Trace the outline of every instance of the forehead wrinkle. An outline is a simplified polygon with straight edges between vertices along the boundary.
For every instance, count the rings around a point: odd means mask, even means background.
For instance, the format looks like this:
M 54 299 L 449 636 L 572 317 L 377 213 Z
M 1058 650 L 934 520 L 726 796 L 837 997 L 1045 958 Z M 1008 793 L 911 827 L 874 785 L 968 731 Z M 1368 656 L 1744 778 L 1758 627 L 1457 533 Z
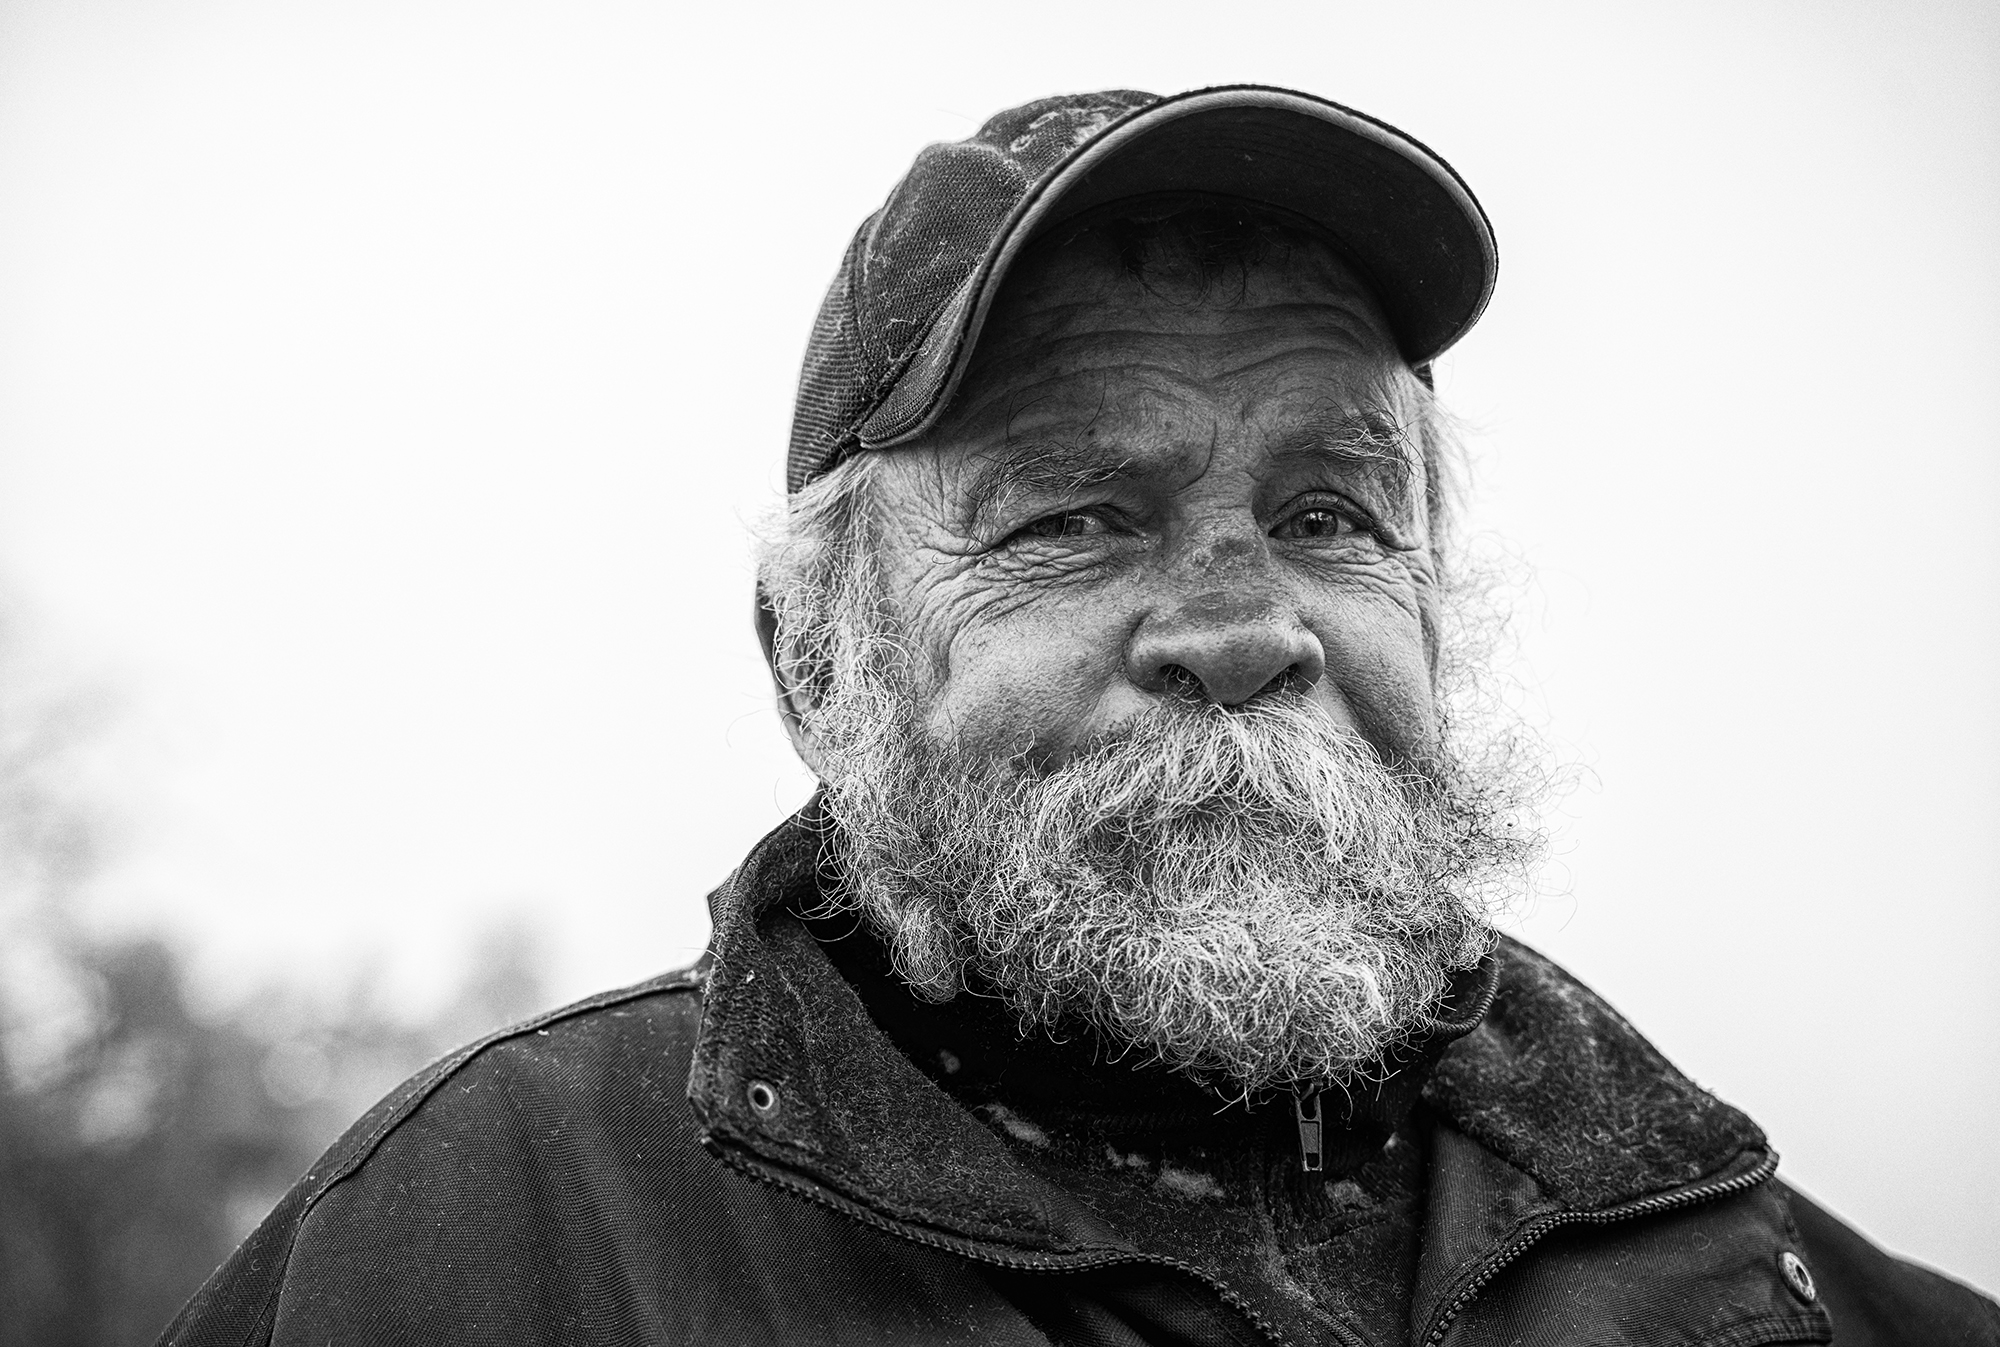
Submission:
M 1377 383 L 1381 372 L 1358 342 L 1349 350 L 1343 341 L 1300 341 L 1294 335 L 1255 346 L 1219 334 L 1204 344 L 1157 333 L 1149 341 L 1129 341 L 1118 347 L 1115 358 L 1036 371 L 1031 381 L 990 380 L 965 391 L 951 421 L 967 431 L 985 423 L 1007 440 L 1017 438 L 1020 421 L 1074 421 L 1085 398 L 1095 394 L 1087 425 L 1094 425 L 1115 394 L 1119 409 L 1141 407 L 1147 420 L 1157 419 L 1161 404 L 1178 404 L 1184 411 L 1216 407 L 1249 394 L 1252 402 L 1295 394 L 1300 388 L 1363 387 Z M 1060 359 L 1060 352 L 1037 352 L 1038 361 Z M 1350 373 L 1325 368 L 1328 360 L 1349 368 Z
M 1108 411 L 1121 421 L 1157 422 L 1166 406 L 1183 416 L 1194 415 L 1211 397 L 1206 376 L 1192 374 L 1170 359 L 1154 359 L 1126 346 L 1113 360 L 1038 371 L 1029 379 L 1013 382 L 990 378 L 961 391 L 938 438 L 942 441 L 995 441 L 1008 445 L 1020 440 L 1071 442 L 1093 431 Z
M 1210 320 L 1202 330 L 1186 333 L 1189 337 L 1225 340 L 1233 344 L 1242 341 L 1246 330 L 1281 336 L 1290 344 L 1339 346 L 1343 353 L 1373 361 L 1394 350 L 1393 340 L 1367 310 L 1353 304 L 1317 299 L 1309 299 L 1205 310 Z
M 1150 295 L 1138 294 L 1108 299 L 1100 296 L 995 316 L 980 339 L 973 377 L 1024 359 L 1039 363 L 1077 344 L 1115 343 L 1129 348 L 1164 342 L 1197 345 L 1220 342 L 1234 347 L 1248 334 L 1281 334 L 1281 339 L 1305 336 L 1339 348 L 1341 354 L 1371 359 L 1394 349 L 1392 341 L 1361 295 L 1224 303 L 1211 300 L 1177 305 Z
M 1223 357 L 1236 356 L 1234 361 L 1225 364 L 1220 357 L 1201 373 L 1198 382 L 1211 384 L 1220 380 L 1262 376 L 1271 371 L 1291 377 L 1285 381 L 1294 388 L 1303 383 L 1320 389 L 1345 382 L 1337 375 L 1330 377 L 1323 367 L 1295 368 L 1301 361 L 1331 356 L 1337 359 L 1348 360 L 1348 353 L 1330 351 L 1325 348 L 1292 343 L 1255 352 L 1245 351 L 1240 343 L 1232 343 L 1223 348 Z M 1268 386 L 1249 389 L 1256 401 L 1269 397 L 1272 389 Z M 1281 383 L 1277 390 L 1281 394 L 1288 390 Z
M 1128 381 L 1136 385 L 1157 384 L 1179 390 L 1198 389 L 1208 375 L 1189 371 L 1188 360 L 1204 337 L 1145 328 L 1102 328 L 1039 341 L 1020 341 L 991 360 L 975 365 L 962 386 L 951 419 L 963 425 L 990 414 L 994 403 L 1031 388 L 1059 387 L 1080 380 Z M 1009 422 L 1044 395 L 1029 398 L 1022 407 L 1008 401 Z M 1236 345 L 1238 339 L 1214 333 L 1207 340 Z
M 1106 307 L 1098 297 L 1088 296 L 1072 301 L 1029 307 L 1013 304 L 990 318 L 980 336 L 972 367 L 975 372 L 985 365 L 1004 361 L 1020 349 L 1037 352 L 1078 340 L 1088 340 L 1102 329 L 1089 325 L 1105 316 Z

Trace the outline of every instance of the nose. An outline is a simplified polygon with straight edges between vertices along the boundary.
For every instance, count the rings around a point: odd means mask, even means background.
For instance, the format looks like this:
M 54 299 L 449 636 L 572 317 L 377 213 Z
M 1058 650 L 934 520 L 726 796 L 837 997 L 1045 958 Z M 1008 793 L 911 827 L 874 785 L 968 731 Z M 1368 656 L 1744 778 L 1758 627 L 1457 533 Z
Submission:
M 1211 594 L 1191 600 L 1170 613 L 1151 615 L 1135 634 L 1127 650 L 1127 674 L 1133 683 L 1152 692 L 1195 691 L 1223 706 L 1240 706 L 1267 689 L 1290 681 L 1302 687 L 1316 684 L 1325 673 L 1325 652 L 1318 638 L 1298 621 L 1267 602 L 1242 599 L 1228 594 Z

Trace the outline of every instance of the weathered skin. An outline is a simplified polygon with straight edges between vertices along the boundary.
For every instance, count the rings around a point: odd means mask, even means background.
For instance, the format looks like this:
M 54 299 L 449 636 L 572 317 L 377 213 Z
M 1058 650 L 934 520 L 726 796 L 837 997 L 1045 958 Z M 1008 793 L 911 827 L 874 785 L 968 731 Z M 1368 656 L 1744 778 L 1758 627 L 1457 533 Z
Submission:
M 1126 276 L 1107 245 L 1087 236 L 1025 259 L 1010 277 L 946 420 L 919 445 L 883 452 L 878 477 L 885 583 L 920 657 L 929 731 L 974 752 L 1051 764 L 1181 686 L 1236 706 L 1286 675 L 1388 756 L 1419 749 L 1437 732 L 1431 673 L 1435 574 L 1420 458 L 1398 428 L 1416 424 L 1416 389 L 1370 297 L 1329 250 L 1298 246 L 1209 290 Z

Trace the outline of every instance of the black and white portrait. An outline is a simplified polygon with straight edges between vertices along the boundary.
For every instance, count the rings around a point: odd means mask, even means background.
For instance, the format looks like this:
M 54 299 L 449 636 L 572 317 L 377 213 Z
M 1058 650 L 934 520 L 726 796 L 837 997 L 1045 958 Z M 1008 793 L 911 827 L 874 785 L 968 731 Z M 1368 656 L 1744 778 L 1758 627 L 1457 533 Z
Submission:
M 2000 709 L 2000 327 L 2000 18 L 1982 5 L 948 7 L 13 1 L 0 5 L 0 1344 L 645 1343 L 1927 1344 L 2000 1342 Z

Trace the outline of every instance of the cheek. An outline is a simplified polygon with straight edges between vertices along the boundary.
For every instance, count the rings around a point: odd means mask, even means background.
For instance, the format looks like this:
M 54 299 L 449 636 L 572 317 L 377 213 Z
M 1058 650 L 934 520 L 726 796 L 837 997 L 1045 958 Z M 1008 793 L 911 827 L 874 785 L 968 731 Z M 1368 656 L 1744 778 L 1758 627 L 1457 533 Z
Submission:
M 1105 704 L 1122 679 L 1118 626 L 1110 615 L 1025 604 L 1010 611 L 991 610 L 959 624 L 948 641 L 928 648 L 932 656 L 926 727 L 934 737 L 996 761 L 1024 753 L 1038 757 L 1059 754 L 1102 728 Z
M 1312 622 L 1326 650 L 1328 676 L 1363 734 L 1380 748 L 1394 752 L 1409 752 L 1434 744 L 1439 733 L 1428 640 L 1420 616 L 1404 604 L 1368 594 L 1352 594 L 1325 604 Z

